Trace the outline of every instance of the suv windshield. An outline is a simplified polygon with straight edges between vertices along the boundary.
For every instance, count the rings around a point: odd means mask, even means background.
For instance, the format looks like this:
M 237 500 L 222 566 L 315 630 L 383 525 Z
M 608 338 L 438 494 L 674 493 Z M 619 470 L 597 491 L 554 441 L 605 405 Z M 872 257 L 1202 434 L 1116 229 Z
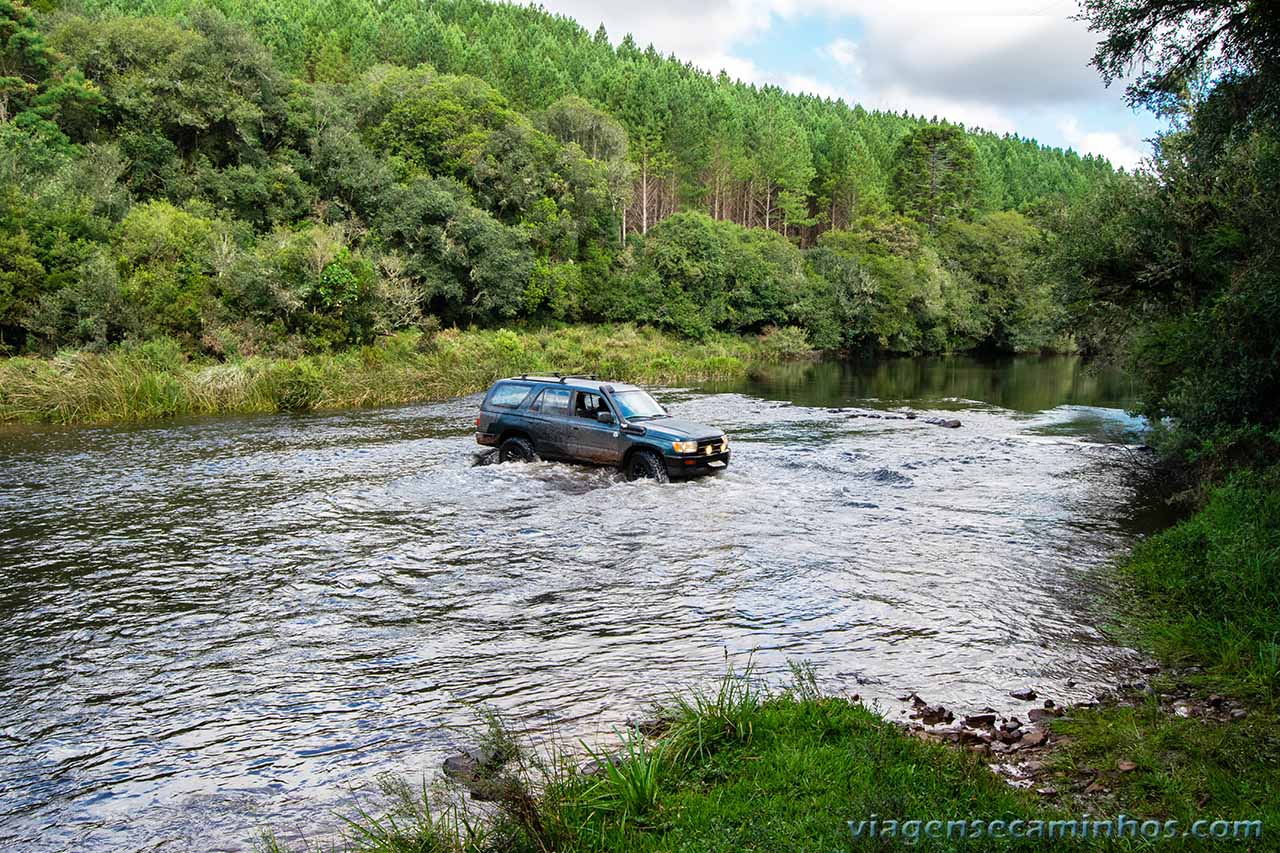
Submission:
M 647 392 L 638 389 L 613 393 L 613 398 L 619 409 L 622 417 L 627 420 L 665 416 L 666 412 L 662 408 Z

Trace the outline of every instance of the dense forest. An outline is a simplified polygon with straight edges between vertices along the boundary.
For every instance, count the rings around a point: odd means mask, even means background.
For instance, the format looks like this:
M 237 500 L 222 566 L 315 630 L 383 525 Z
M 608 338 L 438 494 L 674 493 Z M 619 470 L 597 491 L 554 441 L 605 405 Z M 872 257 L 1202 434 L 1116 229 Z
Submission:
M 202 357 L 289 356 L 342 349 L 400 329 L 626 320 L 699 339 L 715 330 L 755 334 L 771 327 L 799 327 L 816 348 L 931 352 L 987 347 L 1015 352 L 1074 345 L 1055 286 L 1056 229 L 1070 204 L 1124 178 L 1102 160 L 918 117 L 885 113 L 710 75 L 681 62 L 537 9 L 469 0 L 441 2 L 134 2 L 0 2 L 0 351 L 16 354 L 103 348 L 163 337 Z

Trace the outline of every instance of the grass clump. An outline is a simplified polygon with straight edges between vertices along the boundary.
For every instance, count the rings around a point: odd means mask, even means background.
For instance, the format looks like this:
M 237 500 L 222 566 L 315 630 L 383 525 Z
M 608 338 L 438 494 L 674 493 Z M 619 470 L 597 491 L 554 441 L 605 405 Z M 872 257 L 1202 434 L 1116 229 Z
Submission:
M 68 351 L 50 359 L 18 358 L 0 359 L 0 422 L 79 424 L 146 421 L 181 416 L 363 407 L 442 399 L 481 391 L 497 378 L 524 372 L 549 371 L 596 373 L 620 381 L 659 384 L 738 377 L 757 364 L 797 356 L 803 340 L 793 334 L 759 339 L 716 333 L 697 343 L 645 328 L 622 324 L 524 330 L 468 330 L 425 328 L 385 337 L 372 344 L 336 353 L 277 359 L 256 356 L 219 361 L 186 355 L 176 342 L 159 339 L 106 352 Z

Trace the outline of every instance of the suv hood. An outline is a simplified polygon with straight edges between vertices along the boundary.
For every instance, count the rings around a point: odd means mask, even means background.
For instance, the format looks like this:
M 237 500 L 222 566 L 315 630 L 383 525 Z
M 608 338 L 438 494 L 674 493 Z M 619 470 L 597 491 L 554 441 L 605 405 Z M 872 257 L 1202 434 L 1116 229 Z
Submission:
M 646 419 L 633 422 L 638 426 L 645 426 L 648 435 L 676 439 L 699 439 L 719 437 L 724 433 L 722 429 L 683 419 L 671 417 L 662 417 L 655 419 Z

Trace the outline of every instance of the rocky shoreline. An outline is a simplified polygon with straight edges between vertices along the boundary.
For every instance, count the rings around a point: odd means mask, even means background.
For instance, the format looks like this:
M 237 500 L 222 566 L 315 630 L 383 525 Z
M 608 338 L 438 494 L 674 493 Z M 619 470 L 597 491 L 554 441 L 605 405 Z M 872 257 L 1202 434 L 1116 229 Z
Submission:
M 1069 721 L 1077 711 L 1106 707 L 1137 706 L 1156 700 L 1165 715 L 1230 723 L 1245 719 L 1249 712 L 1237 701 L 1214 693 L 1202 698 L 1178 679 L 1195 673 L 1165 673 L 1174 685 L 1156 689 L 1145 680 L 1122 682 L 1112 691 L 1086 701 L 1061 705 L 1028 686 L 1009 691 L 1010 698 L 1028 705 L 1024 712 L 1003 714 L 990 707 L 959 714 L 940 703 L 932 704 L 913 691 L 896 698 L 908 706 L 899 712 L 906 720 L 886 720 L 908 737 L 973 752 L 983 756 L 991 770 L 1012 787 L 1033 791 L 1046 799 L 1106 797 L 1118 781 L 1118 777 L 1138 769 L 1135 762 L 1121 759 L 1111 768 L 1082 767 L 1067 771 L 1050 759 L 1054 752 L 1070 743 L 1070 738 L 1054 730 L 1054 721 Z M 508 756 L 485 747 L 473 747 L 448 756 L 442 766 L 445 777 L 482 803 L 497 800 L 503 795 L 500 783 Z M 674 720 L 657 716 L 627 721 L 627 729 L 648 740 L 660 740 Z M 575 772 L 586 777 L 603 774 L 607 764 L 625 760 L 625 752 L 594 754 L 577 766 Z M 1142 674 L 1152 676 L 1162 672 L 1158 665 L 1142 666 Z M 851 704 L 862 704 L 860 694 L 846 697 Z

